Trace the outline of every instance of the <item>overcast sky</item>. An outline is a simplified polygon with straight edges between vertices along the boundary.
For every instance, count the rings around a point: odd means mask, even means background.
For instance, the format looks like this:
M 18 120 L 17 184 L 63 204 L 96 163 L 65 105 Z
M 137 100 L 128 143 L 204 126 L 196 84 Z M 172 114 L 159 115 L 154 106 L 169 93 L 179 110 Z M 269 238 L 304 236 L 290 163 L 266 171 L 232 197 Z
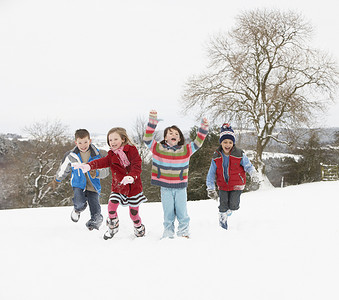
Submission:
M 163 126 L 176 124 L 183 129 L 188 129 L 196 123 L 193 116 L 184 117 L 181 113 L 180 99 L 184 84 L 190 76 L 204 71 L 207 63 L 205 46 L 210 36 L 231 29 L 235 21 L 235 17 L 245 10 L 255 8 L 267 8 L 290 9 L 301 13 L 313 24 L 315 31 L 313 46 L 329 52 L 339 61 L 339 31 L 338 4 L 332 0 L 312 1 L 290 0 L 244 0 L 240 1 L 202 0 L 126 0 L 122 1 L 112 0 L 0 0 L 0 133 L 23 133 L 23 128 L 36 122 L 51 121 L 61 121 L 72 132 L 78 128 L 86 128 L 93 133 L 106 133 L 111 127 L 122 126 L 131 131 L 138 117 L 147 118 L 149 110 L 156 109 L 160 118 L 164 119 Z M 320 117 L 314 127 L 339 126 L 339 100 L 325 116 Z

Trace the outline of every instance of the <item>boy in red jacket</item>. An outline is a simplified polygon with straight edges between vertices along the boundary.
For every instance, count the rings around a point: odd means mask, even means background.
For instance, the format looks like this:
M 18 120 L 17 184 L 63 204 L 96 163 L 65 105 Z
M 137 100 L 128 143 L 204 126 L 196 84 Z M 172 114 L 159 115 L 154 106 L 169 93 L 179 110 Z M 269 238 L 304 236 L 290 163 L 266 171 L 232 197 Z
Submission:
M 233 211 L 239 209 L 240 200 L 240 196 L 246 184 L 246 172 L 249 173 L 253 181 L 258 181 L 258 175 L 255 169 L 243 151 L 235 146 L 235 135 L 232 127 L 228 124 L 223 124 L 221 128 L 220 137 L 219 141 L 220 145 L 218 149 L 214 153 L 206 181 L 207 189 L 209 197 L 216 200 L 220 197 L 219 214 L 219 223 L 222 228 L 228 229 L 227 218 L 231 215 Z M 219 196 L 215 189 L 215 180 L 217 184 L 219 193 Z

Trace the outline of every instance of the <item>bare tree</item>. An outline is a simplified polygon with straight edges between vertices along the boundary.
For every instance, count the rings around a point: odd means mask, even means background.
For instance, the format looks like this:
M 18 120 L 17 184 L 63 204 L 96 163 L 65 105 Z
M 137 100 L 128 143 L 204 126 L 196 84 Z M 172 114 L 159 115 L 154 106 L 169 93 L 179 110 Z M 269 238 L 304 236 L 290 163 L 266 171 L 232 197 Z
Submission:
M 139 154 L 143 162 L 148 163 L 150 162 L 151 158 L 150 152 L 149 151 L 147 147 L 143 141 L 143 139 L 146 129 L 148 120 L 139 116 L 136 120 L 133 126 L 133 131 L 135 135 L 133 137 L 133 141 L 135 142 L 139 152 Z
M 25 128 L 25 130 L 30 136 L 31 141 L 29 149 L 25 149 L 25 155 L 24 160 L 25 164 L 24 171 L 27 184 L 33 193 L 33 197 L 31 202 L 31 206 L 38 206 L 44 204 L 51 204 L 51 195 L 52 189 L 49 183 L 54 180 L 54 176 L 63 154 L 70 146 L 71 141 L 70 140 L 66 133 L 67 128 L 59 122 L 51 123 L 47 121 L 40 123 L 36 123 L 29 127 Z
M 198 118 L 203 114 L 209 113 L 213 119 L 233 122 L 239 126 L 254 129 L 257 136 L 255 164 L 261 173 L 265 173 L 264 166 L 262 162 L 262 153 L 271 139 L 284 143 L 288 143 L 277 135 L 278 128 L 290 129 L 302 125 L 308 125 L 314 112 L 318 110 L 324 110 L 329 102 L 333 100 L 336 87 L 338 83 L 338 71 L 336 62 L 328 55 L 317 50 L 311 49 L 308 45 L 312 31 L 311 25 L 305 21 L 301 15 L 291 11 L 283 12 L 276 10 L 256 10 L 243 13 L 239 15 L 235 28 L 226 34 L 221 34 L 211 39 L 208 45 L 208 55 L 210 62 L 207 73 L 189 79 L 185 87 L 183 98 L 185 112 L 197 107 L 200 112 Z

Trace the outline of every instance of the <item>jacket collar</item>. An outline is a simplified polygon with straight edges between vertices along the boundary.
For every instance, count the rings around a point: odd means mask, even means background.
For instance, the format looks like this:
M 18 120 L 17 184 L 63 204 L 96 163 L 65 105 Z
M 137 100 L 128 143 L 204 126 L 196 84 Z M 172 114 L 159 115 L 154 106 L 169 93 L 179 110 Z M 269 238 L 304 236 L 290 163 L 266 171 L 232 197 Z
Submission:
M 166 149 L 170 150 L 168 149 L 170 149 L 175 151 L 181 148 L 181 146 L 179 145 L 171 146 L 165 142 L 162 144 Z

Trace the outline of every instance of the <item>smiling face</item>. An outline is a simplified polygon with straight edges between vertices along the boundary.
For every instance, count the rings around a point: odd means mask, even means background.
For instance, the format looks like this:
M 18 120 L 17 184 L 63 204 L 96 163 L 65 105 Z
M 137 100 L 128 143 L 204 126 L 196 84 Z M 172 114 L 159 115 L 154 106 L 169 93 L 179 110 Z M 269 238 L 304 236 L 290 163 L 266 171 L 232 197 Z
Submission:
M 226 155 L 229 155 L 232 149 L 234 144 L 232 140 L 228 139 L 224 139 L 221 144 L 223 151 Z
M 173 129 L 170 128 L 167 132 L 165 139 L 166 143 L 172 147 L 178 145 L 178 144 L 181 140 L 180 138 L 180 134 L 177 130 Z
M 87 137 L 83 138 L 77 138 L 75 142 L 75 143 L 81 152 L 86 152 L 88 150 L 91 143 L 91 139 L 90 139 Z
M 112 132 L 114 133 L 109 134 L 108 138 L 109 146 L 110 146 L 112 150 L 116 150 L 122 146 L 124 142 L 125 142 L 117 132 Z

